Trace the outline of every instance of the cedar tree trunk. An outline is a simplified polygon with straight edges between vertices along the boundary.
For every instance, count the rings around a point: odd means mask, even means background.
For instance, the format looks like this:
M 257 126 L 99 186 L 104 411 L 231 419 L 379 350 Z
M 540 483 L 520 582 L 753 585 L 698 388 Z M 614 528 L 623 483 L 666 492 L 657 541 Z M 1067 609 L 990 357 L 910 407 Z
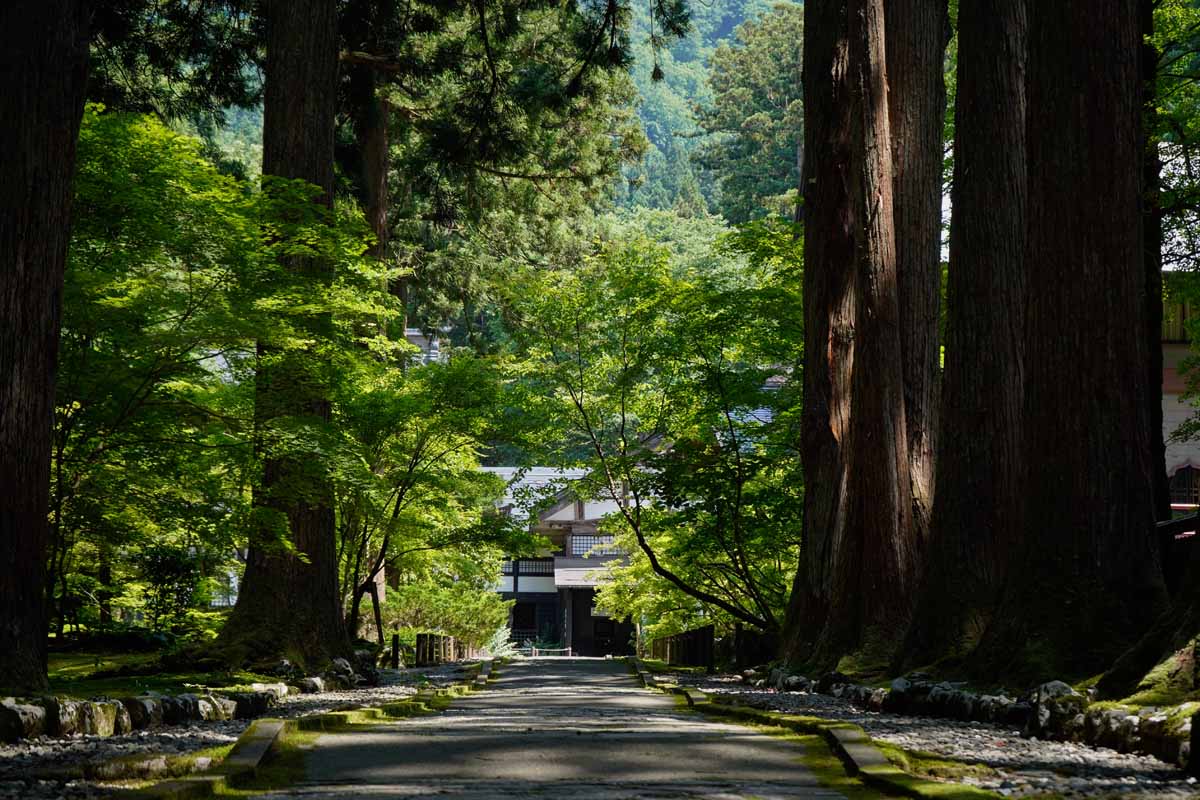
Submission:
M 881 0 L 850 0 L 846 3 L 810 3 L 806 39 L 816 45 L 806 51 L 806 162 L 812 165 L 806 182 L 806 399 L 803 449 L 808 478 L 804 545 L 783 647 L 786 658 L 827 667 L 854 650 L 873 660 L 891 651 L 903 626 L 919 549 L 913 528 L 893 208 L 893 171 L 887 95 L 883 5 Z
M 0 7 L 0 116 L 0 267 L 0 543 L 0 686 L 16 690 L 40 690 L 46 686 L 46 643 L 45 560 L 47 556 L 50 465 L 62 289 L 69 238 L 73 170 L 87 74 L 88 6 L 80 0 L 9 0 Z
M 339 595 L 332 492 L 323 465 L 310 458 L 268 452 L 255 505 L 285 518 L 293 547 L 303 558 L 281 550 L 261 526 L 252 532 L 243 587 L 222 638 L 233 660 L 263 663 L 286 656 L 313 667 L 350 650 Z M 265 94 L 263 175 L 305 180 L 321 189 L 318 203 L 332 205 L 335 112 L 338 69 L 337 0 L 272 0 L 268 5 L 268 43 Z M 280 350 L 268 342 L 260 342 L 255 418 L 261 432 L 269 431 L 274 421 L 287 419 L 318 427 L 329 422 L 331 412 L 323 366 L 311 350 Z M 331 279 L 330 265 L 312 257 L 290 257 L 287 267 L 318 281 Z M 329 331 L 328 315 L 315 315 L 307 323 L 317 337 Z
M 1029 4 L 1028 117 L 1028 297 L 1025 348 L 1026 395 L 1024 436 L 1025 504 L 1022 520 L 1024 542 L 994 620 L 977 653 L 978 668 L 1033 680 L 1096 674 L 1144 632 L 1164 606 L 1165 592 L 1154 533 L 1153 442 L 1145 378 L 1148 362 L 1142 205 L 1143 151 L 1138 0 L 1065 0 Z
M 946 97 L 943 62 L 950 32 L 946 0 L 889 0 L 885 3 L 886 33 L 887 91 L 892 148 L 895 238 L 903 365 L 905 418 L 914 525 L 919 545 L 927 538 L 935 484 L 934 462 L 938 423 L 939 351 L 939 323 L 941 284 L 941 215 L 944 129 Z
M 843 446 L 850 424 L 850 380 L 854 349 L 854 224 L 850 204 L 850 109 L 847 77 L 846 6 L 844 0 L 809 0 L 805 8 L 803 86 L 805 113 L 801 212 L 805 230 L 804 249 L 805 361 L 801 454 L 806 478 L 803 541 L 781 643 L 783 657 L 792 664 L 808 661 L 824 625 L 830 601 L 832 549 L 844 520 Z
M 938 447 L 938 485 L 924 580 L 899 666 L 908 667 L 932 663 L 947 655 L 961 655 L 977 643 L 1005 571 L 1006 558 L 1018 539 L 1014 511 L 1022 501 L 1023 339 L 1026 276 L 1024 254 L 1026 219 L 1025 105 L 1026 11 L 1024 0 L 960 0 L 958 20 L 959 45 L 947 315 L 947 336 Z
M 848 26 L 850 98 L 850 195 L 855 237 L 854 269 L 856 294 L 853 333 L 855 341 L 851 379 L 851 424 L 843 459 L 845 490 L 845 522 L 832 549 L 833 580 L 829 614 L 816 651 L 816 662 L 832 664 L 849 651 L 863 651 L 870 661 L 891 650 L 913 589 L 909 582 L 917 563 L 905 418 L 903 354 L 893 210 L 893 174 L 885 54 L 885 25 L 883 0 L 848 0 Z

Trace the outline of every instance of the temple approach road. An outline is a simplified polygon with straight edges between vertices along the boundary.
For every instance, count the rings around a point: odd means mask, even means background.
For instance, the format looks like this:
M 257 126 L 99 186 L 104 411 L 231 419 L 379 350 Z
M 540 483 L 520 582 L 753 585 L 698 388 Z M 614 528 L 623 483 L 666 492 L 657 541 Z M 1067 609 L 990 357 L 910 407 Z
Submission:
M 700 798 L 704 800 L 833 800 L 844 796 L 823 786 L 801 762 L 802 746 L 740 726 L 710 721 L 701 715 L 680 711 L 673 698 L 639 688 L 624 662 L 599 659 L 546 658 L 509 663 L 489 689 L 456 699 L 444 713 L 320 736 L 307 756 L 303 783 L 264 794 L 265 798 L 471 798 L 521 798 L 593 800 Z

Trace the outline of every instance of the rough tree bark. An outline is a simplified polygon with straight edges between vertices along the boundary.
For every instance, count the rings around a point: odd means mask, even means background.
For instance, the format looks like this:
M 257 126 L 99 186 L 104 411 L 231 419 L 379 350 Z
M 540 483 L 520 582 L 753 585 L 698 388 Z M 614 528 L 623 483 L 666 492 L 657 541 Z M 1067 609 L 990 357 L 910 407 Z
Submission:
M 281 551 L 262 528 L 252 531 L 245 575 L 235 609 L 221 636 L 231 660 L 263 662 L 285 656 L 313 666 L 350 650 L 337 583 L 337 561 L 332 493 L 321 465 L 266 452 L 261 487 L 256 491 L 255 504 L 286 515 L 291 541 L 298 555 Z M 264 110 L 263 174 L 307 181 L 322 189 L 318 202 L 332 205 L 335 112 L 338 69 L 337 0 L 270 0 L 267 10 L 268 40 Z M 268 342 L 260 342 L 256 398 L 256 423 L 262 432 L 280 417 L 297 417 L 318 425 L 330 421 L 330 403 L 316 354 L 306 351 L 281 351 Z M 313 257 L 290 257 L 288 268 L 320 280 L 331 278 L 329 265 Z M 328 316 L 319 315 L 308 321 L 316 334 L 329 327 Z
M 944 123 L 946 98 L 943 64 L 950 31 L 946 0 L 889 0 L 885 3 L 887 90 L 892 149 L 895 237 L 904 386 L 904 399 L 913 523 L 919 543 L 927 539 L 935 486 L 935 456 L 939 411 L 939 323 L 941 284 L 941 215 Z
M 849 202 L 850 132 L 847 73 L 846 8 L 845 0 L 809 0 L 805 8 L 803 90 L 805 112 L 801 215 L 806 233 L 804 241 L 805 367 L 801 450 L 806 480 L 803 545 L 790 599 L 781 643 L 783 657 L 792 664 L 808 661 L 824 626 L 830 601 L 833 542 L 842 536 L 841 528 L 844 515 L 843 446 L 850 424 L 850 379 L 854 350 L 852 331 L 854 315 L 854 223 Z
M 848 5 L 848 78 L 850 82 L 850 197 L 854 226 L 855 318 L 850 407 L 851 423 L 844 458 L 846 500 L 843 536 L 833 542 L 833 580 L 829 614 L 815 654 L 817 663 L 834 663 L 847 652 L 861 651 L 869 662 L 892 649 L 899 621 L 904 620 L 919 551 L 913 529 L 904 390 L 903 354 L 893 208 L 893 173 L 885 52 L 884 0 L 849 0 Z
M 1024 253 L 1026 222 L 1025 102 L 1026 10 L 1023 0 L 960 0 L 958 15 L 959 44 L 947 312 L 947 336 L 937 457 L 939 478 L 924 579 L 917 606 L 897 667 L 929 664 L 945 656 L 965 654 L 979 641 L 1018 533 L 1013 510 L 1021 504 L 1021 440 L 1024 390 L 1022 347 L 1026 279 Z
M 15 690 L 41 690 L 46 686 L 46 611 L 44 577 L 48 532 L 49 479 L 62 287 L 69 236 L 73 170 L 87 74 L 88 6 L 80 0 L 13 0 L 0 6 L 0 107 L 5 123 L 0 126 L 0 299 L 0 540 L 0 686 Z
M 1142 209 L 1142 154 L 1138 0 L 1063 0 L 1029 5 L 1027 315 L 1025 329 L 1024 544 L 1006 583 L 996 616 L 975 655 L 976 667 L 994 674 L 1001 668 L 1015 680 L 1090 675 L 1108 664 L 1149 625 L 1164 606 L 1165 592 L 1153 529 L 1152 439 L 1145 377 L 1148 359 Z
M 1162 211 L 1160 200 L 1161 163 L 1158 152 L 1157 85 L 1159 54 L 1150 41 L 1154 28 L 1154 0 L 1138 0 L 1143 38 L 1141 70 L 1144 95 L 1145 147 L 1143 153 L 1146 239 L 1144 260 L 1147 300 L 1148 343 L 1150 347 L 1148 401 L 1152 429 L 1162 431 L 1161 383 L 1162 375 L 1161 322 L 1162 277 L 1161 273 Z M 1173 597 L 1173 603 L 1139 641 L 1118 659 L 1096 685 L 1103 697 L 1117 698 L 1128 696 L 1155 665 L 1191 643 L 1200 628 L 1200 552 L 1190 547 L 1188 559 L 1171 558 L 1172 534 L 1166 534 L 1159 542 L 1167 585 Z M 1165 471 L 1165 446 L 1160 435 L 1151 442 L 1157 447 L 1153 453 L 1155 507 L 1159 521 L 1170 518 L 1170 497 Z
M 883 0 L 851 0 L 845 3 L 809 3 L 805 73 L 807 162 L 812 165 L 806 184 L 806 322 L 808 329 L 804 455 L 809 484 L 806 493 L 805 545 L 783 645 L 785 657 L 826 667 L 852 651 L 874 662 L 892 650 L 906 616 L 919 549 L 913 528 L 893 206 L 893 173 L 886 76 Z

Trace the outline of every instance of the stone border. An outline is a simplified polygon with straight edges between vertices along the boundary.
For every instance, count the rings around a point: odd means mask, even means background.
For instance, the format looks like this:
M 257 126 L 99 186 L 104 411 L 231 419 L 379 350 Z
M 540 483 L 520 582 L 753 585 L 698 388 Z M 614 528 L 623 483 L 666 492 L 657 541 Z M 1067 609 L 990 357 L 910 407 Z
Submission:
M 820 736 L 843 763 L 848 775 L 857 777 L 866 785 L 879 790 L 921 800 L 944 797 L 947 784 L 911 775 L 896 767 L 875 744 L 863 728 L 851 723 L 792 715 L 718 702 L 698 690 L 671 684 L 659 684 L 638 658 L 629 658 L 629 662 L 645 688 L 683 697 L 688 706 L 702 713 L 780 728 L 803 734 Z M 980 798 L 999 796 L 981 789 L 975 789 Z M 973 787 L 961 786 L 962 791 L 970 791 Z
M 147 787 L 122 793 L 118 796 L 138 800 L 200 800 L 213 797 L 222 789 L 252 780 L 265 759 L 294 731 L 338 732 L 354 726 L 430 713 L 443 709 L 455 697 L 463 696 L 486 685 L 496 674 L 490 659 L 481 663 L 479 673 L 470 684 L 462 683 L 419 692 L 411 698 L 376 707 L 322 713 L 290 720 L 264 719 L 256 720 L 238 739 L 229 755 L 211 773 L 169 780 Z
M 1155 757 L 1166 764 L 1186 769 L 1193 775 L 1200 775 L 1200 760 L 1189 757 L 1193 749 L 1200 750 L 1200 701 L 1166 707 L 1134 707 L 1107 702 L 1094 704 L 1089 692 L 1082 694 L 1062 681 L 1048 681 L 1027 692 L 990 695 L 969 691 L 962 682 L 938 681 L 920 672 L 891 680 L 890 688 L 856 684 L 840 673 L 829 673 L 815 680 L 777 668 L 769 670 L 750 669 L 737 676 L 748 688 L 814 692 L 844 699 L 857 708 L 868 711 L 995 724 L 1021 731 L 1021 736 L 1059 742 L 1069 742 Z

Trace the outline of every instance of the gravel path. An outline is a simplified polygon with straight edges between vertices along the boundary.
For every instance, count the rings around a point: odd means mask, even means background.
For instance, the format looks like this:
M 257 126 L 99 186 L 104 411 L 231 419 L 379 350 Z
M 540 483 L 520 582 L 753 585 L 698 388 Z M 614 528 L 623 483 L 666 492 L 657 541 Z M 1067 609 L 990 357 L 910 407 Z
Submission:
M 140 755 L 181 755 L 232 743 L 250 724 L 249 719 L 216 722 L 195 722 L 184 725 L 156 727 L 113 737 L 81 736 L 58 738 L 43 737 L 10 745 L 0 745 L 0 800 L 40 800 L 54 798 L 70 800 L 110 797 L 120 791 L 120 787 L 102 782 L 68 778 L 64 774 L 90 764 L 106 762 L 117 758 Z M 449 665 L 434 669 L 380 670 L 380 686 L 302 695 L 290 695 L 269 712 L 272 718 L 292 718 L 346 708 L 373 706 L 416 694 L 423 675 L 433 685 L 451 684 L 462 676 L 459 667 Z
M 1117 753 L 1112 750 L 1069 743 L 1050 742 L 1021 738 L 1019 731 L 985 723 L 896 715 L 860 710 L 841 698 L 821 694 L 749 688 L 729 676 L 704 677 L 687 672 L 661 676 L 683 685 L 693 686 L 711 694 L 723 694 L 755 707 L 851 722 L 864 728 L 872 738 L 911 750 L 938 754 L 958 760 L 982 763 L 996 770 L 997 776 L 963 781 L 1013 798 L 1030 797 L 1052 792 L 1071 798 L 1200 798 L 1200 785 L 1182 771 L 1151 757 Z

